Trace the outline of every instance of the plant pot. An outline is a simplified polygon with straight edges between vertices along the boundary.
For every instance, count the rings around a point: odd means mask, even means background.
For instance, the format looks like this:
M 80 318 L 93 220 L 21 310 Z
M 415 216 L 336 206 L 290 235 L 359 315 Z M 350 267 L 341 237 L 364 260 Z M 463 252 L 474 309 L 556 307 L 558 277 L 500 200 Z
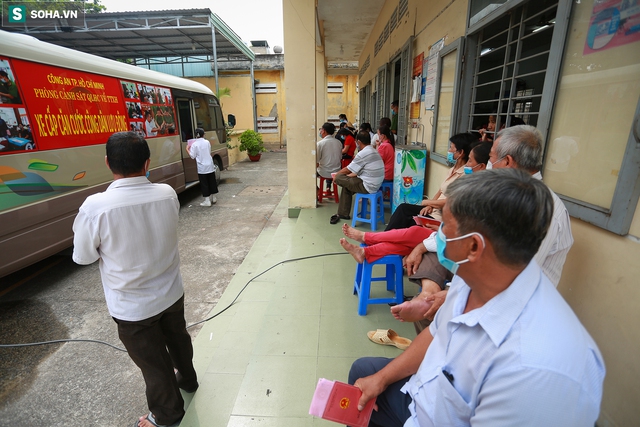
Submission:
M 250 161 L 255 162 L 259 161 L 261 157 L 261 153 L 259 153 L 255 155 L 248 154 Z

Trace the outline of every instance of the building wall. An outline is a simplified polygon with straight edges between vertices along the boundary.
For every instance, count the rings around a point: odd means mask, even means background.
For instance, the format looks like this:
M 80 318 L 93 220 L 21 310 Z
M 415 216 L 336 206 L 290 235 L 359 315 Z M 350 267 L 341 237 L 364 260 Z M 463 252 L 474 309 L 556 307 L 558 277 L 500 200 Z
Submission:
M 288 185 L 290 213 L 294 214 L 296 208 L 311 208 L 316 206 L 316 183 L 315 168 L 316 162 L 315 145 L 317 138 L 316 107 L 316 56 L 315 27 L 315 0 L 291 0 L 283 3 L 284 41 L 286 48 L 286 57 L 285 92 L 287 121 Z
M 332 116 L 337 116 L 344 113 L 352 123 L 356 122 L 358 107 L 358 97 L 357 88 L 358 76 L 354 75 L 327 75 L 327 83 L 343 83 L 343 93 L 331 93 L 327 92 L 327 86 L 325 83 L 326 101 L 326 113 L 327 117 Z
M 270 83 L 275 83 L 277 88 L 277 93 L 256 93 L 256 100 L 257 117 L 278 117 L 278 133 L 263 133 L 263 141 L 268 148 L 278 148 L 282 145 L 286 145 L 286 125 L 285 102 L 285 95 L 284 70 L 277 70 L 263 71 L 254 70 L 254 76 L 261 84 Z
M 637 425 L 640 418 L 640 369 L 637 360 L 640 353 L 640 331 L 635 327 L 640 303 L 640 263 L 636 262 L 640 254 L 640 212 L 637 207 L 629 235 L 622 237 L 574 218 L 571 222 L 575 243 L 568 255 L 558 289 L 571 306 L 600 348 L 607 368 L 602 405 L 598 426 L 620 426 Z M 423 52 L 427 57 L 430 45 L 445 36 L 445 46 L 464 35 L 468 0 L 444 0 L 425 2 L 417 0 L 409 0 L 409 14 L 403 18 L 398 28 L 393 32 L 378 54 L 374 56 L 374 45 L 381 31 L 398 2 L 389 0 L 385 5 L 360 58 L 361 66 L 369 55 L 371 64 L 358 83 L 361 88 L 374 79 L 379 67 L 392 60 L 415 29 L 412 58 Z M 449 168 L 430 160 L 427 165 L 427 195 L 434 196 Z M 584 111 L 581 106 L 557 111 L 553 122 L 573 122 Z M 629 58 L 630 67 L 640 66 L 640 41 L 619 49 Z M 430 148 L 432 114 L 421 105 L 418 122 L 424 126 L 425 141 Z M 580 122 L 586 134 L 601 132 L 612 135 L 597 122 Z M 559 192 L 563 181 L 548 182 L 551 188 Z M 597 152 L 587 151 L 594 162 L 600 162 L 602 158 Z M 415 129 L 409 131 L 409 140 L 420 140 Z M 587 81 L 598 77 L 584 73 L 580 78 Z M 573 90 L 560 85 L 557 97 L 563 96 L 563 91 Z M 621 132 L 627 135 L 629 123 L 627 119 Z M 593 0 L 582 8 L 593 9 Z M 607 112 L 603 111 L 603 120 L 608 119 Z M 584 39 L 586 30 L 577 35 Z M 627 144 L 625 139 L 618 139 L 618 143 Z M 604 144 L 597 149 L 607 151 Z M 559 133 L 570 131 L 560 128 Z M 584 174 L 590 169 L 585 167 Z

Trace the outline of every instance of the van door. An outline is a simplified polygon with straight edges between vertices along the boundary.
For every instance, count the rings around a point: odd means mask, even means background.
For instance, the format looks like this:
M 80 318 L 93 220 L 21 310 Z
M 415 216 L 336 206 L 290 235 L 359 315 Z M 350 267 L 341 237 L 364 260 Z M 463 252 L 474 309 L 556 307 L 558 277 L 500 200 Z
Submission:
M 186 150 L 188 140 L 194 138 L 194 111 L 192 101 L 188 99 L 181 99 L 177 99 L 178 117 L 180 129 L 181 141 L 181 148 L 185 178 L 186 183 L 198 181 L 197 166 L 195 160 L 190 158 L 190 157 Z

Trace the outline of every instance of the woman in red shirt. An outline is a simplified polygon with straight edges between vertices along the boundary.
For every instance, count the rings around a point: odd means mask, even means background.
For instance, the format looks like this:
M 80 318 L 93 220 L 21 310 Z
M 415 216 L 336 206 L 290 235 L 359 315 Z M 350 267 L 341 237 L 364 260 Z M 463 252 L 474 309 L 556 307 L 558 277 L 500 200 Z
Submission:
M 379 141 L 378 152 L 382 158 L 385 170 L 384 181 L 393 181 L 394 169 L 395 140 L 388 126 L 384 125 L 378 128 Z

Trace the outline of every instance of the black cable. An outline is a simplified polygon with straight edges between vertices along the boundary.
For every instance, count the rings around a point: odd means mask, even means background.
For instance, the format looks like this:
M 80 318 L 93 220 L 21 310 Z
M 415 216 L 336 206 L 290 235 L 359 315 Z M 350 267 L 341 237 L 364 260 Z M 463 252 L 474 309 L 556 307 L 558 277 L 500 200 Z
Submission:
M 197 325 L 208 321 L 216 317 L 221 314 L 232 306 L 238 298 L 251 282 L 272 269 L 280 265 L 285 263 L 304 260 L 314 258 L 337 255 L 345 255 L 349 252 L 340 252 L 338 253 L 331 253 L 315 255 L 285 260 L 277 263 L 250 279 L 243 287 L 230 304 L 219 312 L 205 319 L 187 326 L 187 329 Z
M 187 329 L 210 320 L 221 314 L 232 306 L 251 282 L 279 265 L 291 262 L 327 256 L 342 255 L 349 254 L 346 252 L 340 252 L 338 253 L 331 253 L 315 255 L 285 260 L 277 263 L 250 279 L 243 287 L 230 304 L 219 312 L 205 319 L 187 326 L 186 327 Z M 88 339 L 61 339 L 57 340 L 30 343 L 16 344 L 0 344 L 0 348 L 12 348 L 33 346 L 69 342 L 91 342 L 106 345 L 122 352 L 128 352 L 124 349 L 103 341 Z
M 40 342 L 19 344 L 0 344 L 0 348 L 5 348 L 35 346 L 40 345 L 60 343 L 67 342 L 90 342 L 102 344 L 106 345 L 115 349 L 123 352 L 127 352 L 127 350 L 122 348 L 117 347 L 109 343 L 102 341 L 98 340 L 86 339 L 59 339 L 61 340 L 56 340 Z

